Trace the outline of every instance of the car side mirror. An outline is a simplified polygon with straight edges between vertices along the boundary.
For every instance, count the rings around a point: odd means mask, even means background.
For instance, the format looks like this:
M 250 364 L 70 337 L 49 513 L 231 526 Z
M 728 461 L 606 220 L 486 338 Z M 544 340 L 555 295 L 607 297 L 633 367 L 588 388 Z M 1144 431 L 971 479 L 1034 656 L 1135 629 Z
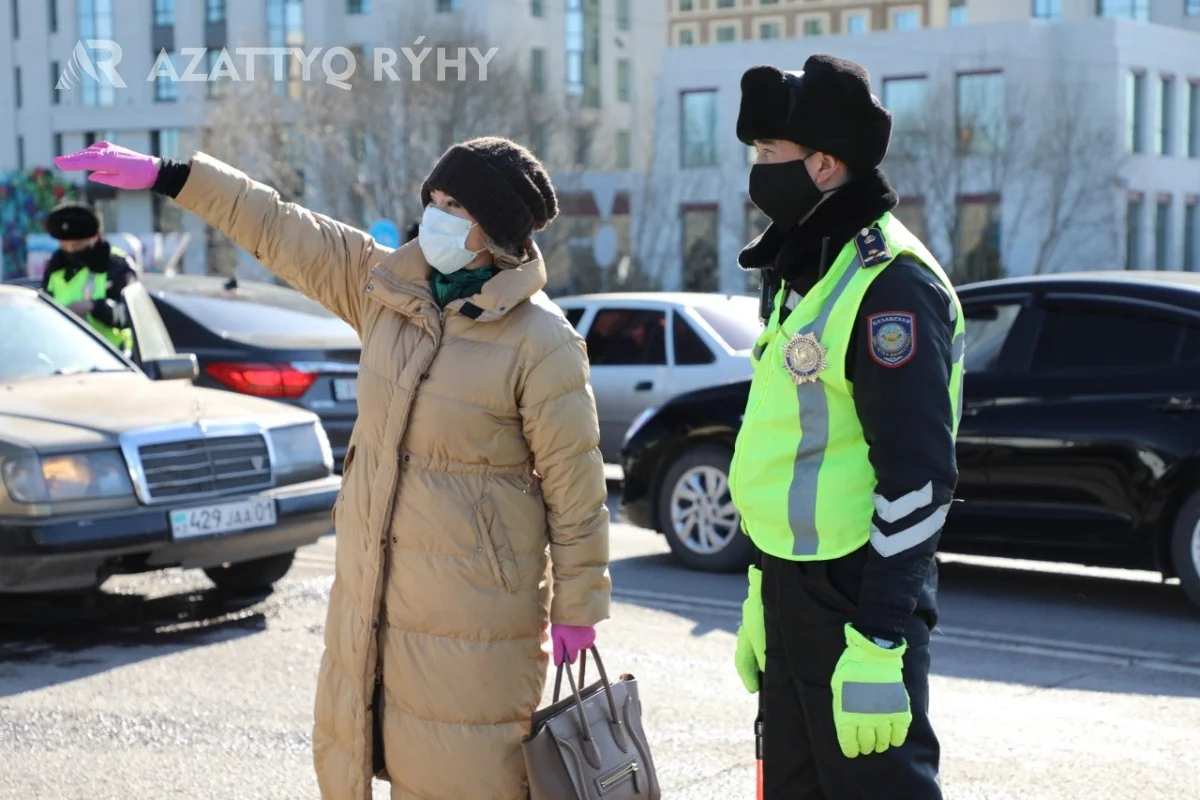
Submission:
M 150 378 L 157 381 L 180 380 L 194 381 L 199 375 L 199 369 L 197 357 L 193 354 L 181 354 L 171 357 L 148 361 L 143 364 L 143 369 Z

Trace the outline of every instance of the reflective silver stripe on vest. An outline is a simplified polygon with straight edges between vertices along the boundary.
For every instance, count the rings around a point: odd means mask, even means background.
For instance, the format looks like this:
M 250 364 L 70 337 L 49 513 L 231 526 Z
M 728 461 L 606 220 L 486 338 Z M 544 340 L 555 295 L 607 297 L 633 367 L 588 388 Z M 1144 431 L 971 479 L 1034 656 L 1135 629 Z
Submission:
M 829 437 L 829 411 L 823 381 L 817 380 L 800 384 L 797 389 L 800 418 L 801 435 L 794 462 L 793 475 L 788 494 L 788 520 L 794 539 L 793 556 L 810 556 L 818 553 L 819 539 L 816 527 L 816 506 L 818 487 L 818 479 Z M 799 329 L 798 334 L 812 333 L 820 340 L 832 310 L 836 306 L 850 281 L 856 276 L 861 268 L 861 260 L 856 256 L 854 263 L 841 277 L 815 320 Z
M 951 361 L 951 371 L 958 361 L 964 357 L 965 351 L 965 331 L 955 336 L 952 342 Z M 963 411 L 964 389 L 964 385 L 965 381 L 960 376 L 956 413 L 956 424 L 960 424 Z
M 881 714 L 904 713 L 909 707 L 909 698 L 902 682 L 881 683 L 846 682 L 842 688 L 842 711 L 848 713 Z

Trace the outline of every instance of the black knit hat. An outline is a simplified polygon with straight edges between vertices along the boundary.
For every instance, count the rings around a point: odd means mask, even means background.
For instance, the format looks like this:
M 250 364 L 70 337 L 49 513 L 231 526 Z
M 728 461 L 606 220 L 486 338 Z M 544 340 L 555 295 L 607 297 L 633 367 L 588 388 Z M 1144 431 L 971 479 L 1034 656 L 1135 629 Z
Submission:
M 741 82 L 741 104 L 737 125 L 737 137 L 745 144 L 752 145 L 755 140 L 774 139 L 791 141 L 813 150 L 828 153 L 856 170 L 874 169 L 883 161 L 888 149 L 892 127 L 892 116 L 872 94 L 869 74 L 861 65 L 828 55 L 817 54 L 808 58 L 800 74 L 786 73 L 772 66 L 756 66 L 744 73 Z
M 539 160 L 529 150 L 510 140 L 500 137 L 479 137 L 455 145 L 445 152 L 421 186 L 421 203 L 428 206 L 433 189 L 445 192 L 461 204 L 496 244 L 508 248 L 519 248 L 533 232 L 545 228 L 558 214 L 557 198 L 548 174 Z
M 74 202 L 65 202 L 54 207 L 46 217 L 45 228 L 48 234 L 57 240 L 79 240 L 88 239 L 99 234 L 102 226 L 99 214 L 85 204 Z

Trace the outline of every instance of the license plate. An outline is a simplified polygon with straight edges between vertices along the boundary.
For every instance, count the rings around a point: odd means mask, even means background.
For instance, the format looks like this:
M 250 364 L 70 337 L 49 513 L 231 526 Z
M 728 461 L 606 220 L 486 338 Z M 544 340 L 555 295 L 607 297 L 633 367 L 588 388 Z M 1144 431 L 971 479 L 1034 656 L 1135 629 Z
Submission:
M 275 502 L 269 499 L 258 499 L 172 511 L 170 515 L 173 537 L 177 539 L 183 539 L 217 535 L 275 525 L 277 520 Z
M 333 379 L 333 392 L 335 400 L 342 401 L 357 401 L 357 379 Z

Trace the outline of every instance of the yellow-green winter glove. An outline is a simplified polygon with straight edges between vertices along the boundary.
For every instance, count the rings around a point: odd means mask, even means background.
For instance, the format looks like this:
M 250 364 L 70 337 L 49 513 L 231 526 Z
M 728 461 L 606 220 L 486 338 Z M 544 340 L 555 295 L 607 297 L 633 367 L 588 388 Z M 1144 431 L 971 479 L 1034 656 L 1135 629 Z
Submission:
M 839 744 L 845 756 L 850 758 L 871 753 L 882 753 L 891 746 L 898 747 L 905 742 L 912 719 L 909 697 L 902 680 L 902 659 L 908 645 L 904 642 L 890 650 L 875 644 L 847 623 L 845 632 L 847 647 L 834 669 L 831 684 L 833 696 L 833 714 Z
M 765 656 L 766 643 L 764 613 L 761 592 L 762 573 L 755 567 L 750 567 L 748 572 L 749 584 L 747 596 L 743 604 L 741 624 L 738 629 L 735 656 L 735 666 L 747 691 L 753 694 L 760 690 L 760 673 L 765 672 L 766 654 Z

